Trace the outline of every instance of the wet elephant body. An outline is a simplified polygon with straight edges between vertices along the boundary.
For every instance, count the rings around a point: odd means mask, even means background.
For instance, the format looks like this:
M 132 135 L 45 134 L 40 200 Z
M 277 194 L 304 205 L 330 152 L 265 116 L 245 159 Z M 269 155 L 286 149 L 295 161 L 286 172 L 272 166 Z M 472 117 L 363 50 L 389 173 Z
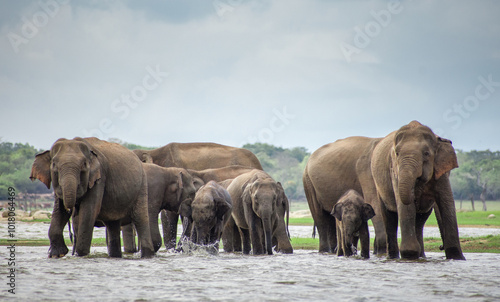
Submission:
M 450 141 L 436 136 L 431 129 L 414 120 L 383 138 L 349 137 L 321 147 L 310 156 L 303 177 L 304 187 L 309 206 L 320 236 L 320 252 L 332 252 L 337 243 L 335 225 L 328 216 L 337 200 L 343 192 L 352 189 L 362 193 L 364 200 L 374 208 L 376 216 L 372 219 L 376 234 L 375 241 L 375 253 L 387 253 L 391 258 L 401 257 L 410 259 L 424 256 L 423 241 L 423 227 L 434 206 L 441 233 L 447 259 L 465 259 L 460 246 L 454 201 L 449 180 L 449 171 L 458 166 L 455 152 Z M 402 240 L 400 250 L 397 243 L 397 235 L 398 221 L 401 227 Z
M 49 257 L 63 257 L 68 251 L 63 236 L 63 228 L 68 222 L 71 214 L 78 216 L 75 236 L 76 238 L 75 251 L 78 256 L 83 256 L 89 254 L 94 225 L 101 220 L 106 226 L 108 238 L 108 252 L 111 257 L 121 257 L 120 232 L 120 220 L 132 220 L 136 226 L 141 246 L 141 257 L 151 257 L 154 253 L 148 221 L 147 198 L 147 180 L 142 164 L 133 153 L 121 145 L 100 140 L 96 138 L 76 138 L 72 140 L 60 139 L 54 143 L 50 150 L 37 155 L 33 164 L 30 179 L 40 179 L 49 189 L 52 182 L 54 188 L 55 202 L 49 232 L 50 246 Z
M 226 171 L 233 174 L 236 170 L 244 167 L 248 167 L 262 170 L 262 166 L 256 156 L 249 150 L 213 143 L 170 143 L 162 147 L 151 150 L 133 150 L 140 160 L 147 163 L 152 163 L 164 167 L 175 167 L 200 171 L 201 170 L 221 168 L 232 166 L 241 166 L 240 168 L 234 167 Z M 177 229 L 179 214 L 174 211 L 162 211 L 161 214 L 165 245 L 167 249 L 175 248 L 176 244 Z M 222 172 L 217 172 L 221 178 L 219 179 L 205 178 L 204 183 L 213 180 L 218 181 L 234 177 L 232 176 L 222 176 Z M 214 175 L 214 170 L 206 174 Z M 199 183 L 198 187 L 203 184 Z
M 236 177 L 230 184 L 227 189 L 233 202 L 233 206 L 232 217 L 241 234 L 244 254 L 249 254 L 251 249 L 255 255 L 267 253 L 272 255 L 273 237 L 276 239 L 280 252 L 287 253 L 293 253 L 286 227 L 284 217 L 278 214 L 278 207 L 282 207 L 284 194 L 283 195 L 281 186 L 266 173 L 260 170 L 254 170 Z
M 215 181 L 210 181 L 199 189 L 194 200 L 187 200 L 183 201 L 180 207 L 179 212 L 187 223 L 184 232 L 184 236 L 188 237 L 193 243 L 200 245 L 207 245 L 218 244 L 221 238 L 224 226 L 231 216 L 232 204 L 231 198 L 227 190 Z
M 369 258 L 369 250 L 370 240 L 369 235 L 368 220 L 374 217 L 375 213 L 371 205 L 365 203 L 362 196 L 357 192 L 353 190 L 350 190 L 344 194 L 335 205 L 331 215 L 336 218 L 336 226 L 338 243 L 337 246 L 337 256 L 349 256 L 356 255 L 357 251 L 357 246 L 358 240 L 360 240 L 361 246 L 361 256 L 364 258 Z

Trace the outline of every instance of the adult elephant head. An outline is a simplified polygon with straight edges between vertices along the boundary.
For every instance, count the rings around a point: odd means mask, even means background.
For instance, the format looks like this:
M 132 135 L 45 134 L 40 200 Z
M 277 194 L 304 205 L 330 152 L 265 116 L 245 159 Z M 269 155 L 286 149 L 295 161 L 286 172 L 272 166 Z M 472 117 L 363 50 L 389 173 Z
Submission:
M 374 149 L 371 159 L 371 172 L 376 186 L 378 203 L 383 204 L 381 208 L 385 215 L 384 221 L 387 241 L 387 249 L 390 258 L 402 257 L 411 259 L 425 256 L 423 242 L 423 227 L 433 208 L 436 208 L 436 215 L 445 247 L 446 257 L 450 259 L 464 259 L 460 246 L 454 199 L 449 180 L 449 171 L 458 167 L 457 158 L 451 141 L 441 138 L 434 134 L 430 128 L 416 121 L 413 121 L 390 134 L 380 141 Z M 398 247 L 397 236 L 398 219 L 401 229 L 401 248 Z
M 419 199 L 423 191 L 423 186 L 433 179 L 438 180 L 446 173 L 453 169 L 458 167 L 457 157 L 453 147 L 450 141 L 439 137 L 434 134 L 431 129 L 415 121 L 399 129 L 394 135 L 393 146 L 391 152 L 393 178 L 393 182 L 402 204 L 408 205 Z
M 56 197 L 63 200 L 64 208 L 69 212 L 75 208 L 78 199 L 82 197 L 101 177 L 100 163 L 95 152 L 84 141 L 59 139 L 51 149 L 36 155 L 32 168 L 30 179 L 34 180 L 39 178 L 49 189 L 52 183 Z

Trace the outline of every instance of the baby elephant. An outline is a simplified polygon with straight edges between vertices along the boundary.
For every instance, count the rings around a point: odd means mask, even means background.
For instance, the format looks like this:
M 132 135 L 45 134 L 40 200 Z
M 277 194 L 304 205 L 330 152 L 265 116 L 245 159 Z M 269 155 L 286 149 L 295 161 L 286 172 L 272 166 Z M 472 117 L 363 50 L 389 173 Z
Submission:
M 185 200 L 180 207 L 179 212 L 188 224 L 185 228 L 183 237 L 189 237 L 193 243 L 201 245 L 211 245 L 219 242 L 225 224 L 231 216 L 232 202 L 231 198 L 226 189 L 214 181 L 210 181 L 201 187 L 197 192 L 194 200 Z
M 357 192 L 353 190 L 349 190 L 343 195 L 335 205 L 331 213 L 336 219 L 337 241 L 337 256 L 349 256 L 356 255 L 357 251 L 357 245 L 359 238 L 361 242 L 361 256 L 365 258 L 369 258 L 369 243 L 370 245 L 368 225 L 367 221 L 373 217 L 375 213 L 371 205 L 367 203 L 365 203 L 363 197 Z

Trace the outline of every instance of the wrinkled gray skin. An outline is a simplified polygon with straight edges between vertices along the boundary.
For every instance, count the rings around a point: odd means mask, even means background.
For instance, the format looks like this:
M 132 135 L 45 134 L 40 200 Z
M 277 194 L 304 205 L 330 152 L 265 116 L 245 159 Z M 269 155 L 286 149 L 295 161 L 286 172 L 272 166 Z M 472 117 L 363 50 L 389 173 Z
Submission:
M 228 191 L 233 201 L 233 206 L 232 217 L 242 236 L 243 248 L 243 253 L 248 255 L 252 249 L 254 255 L 262 254 L 266 253 L 272 256 L 272 238 L 275 236 L 281 253 L 293 253 L 293 249 L 290 243 L 283 217 L 279 217 L 278 213 L 278 209 L 284 202 L 280 187 L 268 174 L 260 170 L 253 170 L 253 171 L 243 174 L 235 178 L 228 187 Z
M 179 213 L 189 224 L 185 226 L 183 237 L 188 237 L 191 242 L 200 245 L 209 245 L 219 243 L 224 226 L 231 216 L 232 204 L 231 198 L 226 189 L 214 181 L 210 181 L 199 189 L 194 200 L 186 200 L 181 203 Z M 218 251 L 218 244 L 216 247 Z
M 197 170 L 201 170 L 226 167 L 236 165 L 244 166 L 262 170 L 262 166 L 256 156 L 250 151 L 245 149 L 222 145 L 214 143 L 170 143 L 162 147 L 152 150 L 133 150 L 140 160 L 147 163 L 152 163 L 164 167 L 176 167 Z M 164 241 L 167 249 L 175 248 L 176 244 L 177 227 L 179 216 L 177 212 L 171 211 L 161 211 L 161 217 L 164 235 Z
M 71 214 L 78 216 L 75 236 L 77 239 L 74 252 L 79 256 L 87 255 L 90 251 L 93 229 L 96 222 L 101 221 L 106 225 L 108 238 L 107 242 L 109 257 L 121 257 L 120 232 L 120 221 L 131 221 L 136 225 L 141 247 L 141 257 L 152 257 L 154 253 L 148 221 L 147 198 L 147 179 L 141 163 L 134 154 L 121 145 L 100 140 L 96 138 L 74 138 L 73 140 L 61 139 L 55 142 L 50 151 L 46 151 L 36 155 L 33 165 L 30 178 L 42 181 L 49 189 L 52 183 L 54 189 L 55 201 L 49 232 L 50 245 L 49 257 L 62 257 L 67 254 L 68 250 L 63 237 L 63 228 L 68 222 Z
M 360 240 L 361 246 L 361 256 L 364 258 L 369 258 L 369 248 L 370 242 L 368 225 L 367 221 L 376 214 L 370 204 L 364 202 L 363 197 L 357 192 L 353 190 L 350 190 L 344 194 L 335 205 L 332 211 L 331 215 L 336 218 L 336 226 L 338 243 L 337 248 L 337 256 L 349 256 L 356 255 L 358 239 Z
M 157 165 L 148 163 L 143 163 L 143 167 L 146 173 L 148 185 L 148 208 L 149 222 L 153 244 L 155 251 L 159 250 L 162 244 L 161 237 L 158 225 L 158 216 L 161 210 L 165 210 L 177 212 L 181 203 L 188 200 L 191 201 L 195 198 L 196 189 L 193 182 L 193 178 L 186 169 L 178 168 L 169 168 L 161 167 Z M 135 243 L 135 239 L 132 230 L 132 224 L 122 227 L 123 231 L 124 243 L 127 239 L 131 244 Z M 135 250 L 126 250 L 131 245 L 125 244 L 125 252 L 135 252 Z
M 465 259 L 460 246 L 454 201 L 449 180 L 449 171 L 458 167 L 455 151 L 450 141 L 436 136 L 432 130 L 416 121 L 414 121 L 383 138 L 349 137 L 321 147 L 311 155 L 303 175 L 304 187 L 309 206 L 319 234 L 320 243 L 319 252 L 332 252 L 337 244 L 334 219 L 330 214 L 336 201 L 347 190 L 352 189 L 363 193 L 364 200 L 374 208 L 376 215 L 372 220 L 375 230 L 375 253 L 380 254 L 388 252 L 389 258 L 396 258 L 400 256 L 397 240 L 398 219 L 401 227 L 401 258 L 412 259 L 425 256 L 423 246 L 423 227 L 434 206 L 444 245 L 446 259 Z

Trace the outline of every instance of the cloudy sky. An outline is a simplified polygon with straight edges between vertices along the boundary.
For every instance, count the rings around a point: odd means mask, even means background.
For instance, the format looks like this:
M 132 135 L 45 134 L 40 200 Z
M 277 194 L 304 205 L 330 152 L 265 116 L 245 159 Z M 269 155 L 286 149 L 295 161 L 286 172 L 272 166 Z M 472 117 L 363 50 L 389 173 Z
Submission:
M 500 150 L 500 1 L 395 1 L 254 0 L 78 1 L 59 0 L 17 1 L 2 0 L 0 14 L 0 135 L 1 141 L 28 143 L 46 150 L 60 137 L 95 136 L 105 139 L 115 138 L 140 145 L 156 147 L 172 142 L 210 141 L 235 146 L 259 141 L 285 147 L 305 146 L 310 152 L 327 143 L 353 135 L 382 137 L 413 120 L 418 120 L 454 143 L 455 149 Z

